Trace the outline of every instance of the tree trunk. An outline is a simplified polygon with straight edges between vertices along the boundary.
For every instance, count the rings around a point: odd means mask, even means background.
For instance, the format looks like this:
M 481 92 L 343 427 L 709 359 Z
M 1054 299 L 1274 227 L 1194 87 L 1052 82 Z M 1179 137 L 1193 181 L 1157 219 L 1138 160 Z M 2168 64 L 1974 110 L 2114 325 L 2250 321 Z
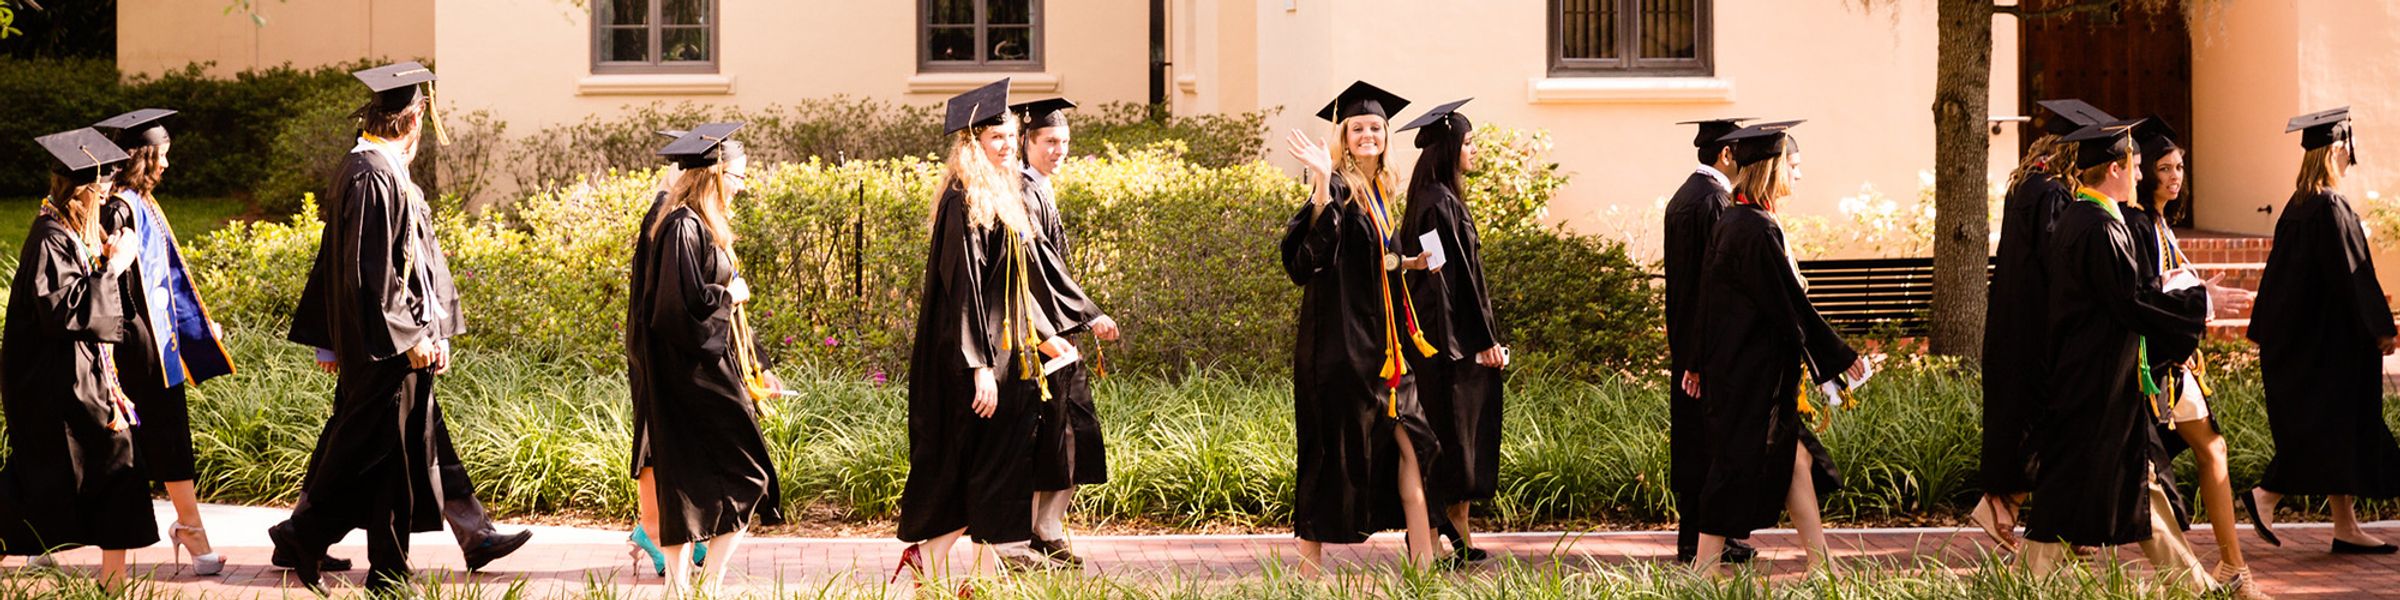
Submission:
M 1987 192 L 1989 89 L 1991 68 L 1993 0 L 1939 0 L 1937 18 L 1937 74 L 1933 113 L 1935 124 L 1935 199 L 1934 266 L 1930 350 L 1936 354 L 1974 357 L 1980 354 L 1987 299 L 1989 248 Z

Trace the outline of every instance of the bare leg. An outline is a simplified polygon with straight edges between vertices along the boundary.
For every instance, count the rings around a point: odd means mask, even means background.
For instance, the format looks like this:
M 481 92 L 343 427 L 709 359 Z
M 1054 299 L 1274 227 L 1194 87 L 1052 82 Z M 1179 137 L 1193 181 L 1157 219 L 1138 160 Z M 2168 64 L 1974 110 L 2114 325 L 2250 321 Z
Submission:
M 664 597 L 670 599 L 691 597 L 691 572 L 692 566 L 691 553 L 692 543 L 662 547 L 662 551 L 667 557 L 668 567 L 664 577 Z
M 999 561 L 996 544 L 972 543 L 973 561 L 972 576 L 979 578 L 993 577 L 996 573 Z
M 103 590 L 112 594 L 120 590 L 125 585 L 128 573 L 127 550 L 103 550 L 101 565 L 95 576 Z
M 1434 540 L 1417 457 L 1411 441 L 1403 428 L 1394 427 L 1400 453 L 1399 493 L 1406 525 L 1406 533 L 1408 561 L 1413 566 L 1422 568 L 1431 565 L 1434 558 Z
M 1722 574 L 1721 561 L 1726 542 L 1726 537 L 1701 532 L 1698 536 L 1692 567 L 1695 572 L 1713 576 Z
M 652 469 L 646 467 L 641 470 L 637 480 L 637 524 L 653 536 L 657 535 L 659 514 L 658 509 L 656 484 Z
M 189 480 L 165 482 L 163 486 L 177 514 L 177 523 L 195 529 L 203 528 L 203 524 L 198 507 L 194 482 Z M 204 531 L 191 537 L 189 546 L 191 553 L 204 555 L 213 553 L 213 548 Z
M 1792 477 L 1787 493 L 1787 510 L 1807 553 L 1809 571 L 1820 571 L 1830 565 L 1830 552 L 1824 533 L 1817 497 L 1811 472 L 1812 457 L 1804 447 L 1795 453 Z
M 2360 526 L 2355 510 L 2353 497 L 2344 495 L 2330 497 L 2328 502 L 2334 523 L 2334 537 L 2338 540 L 2366 546 L 2382 546 L 2384 541 L 2365 532 Z
M 2222 436 L 2203 418 L 2176 424 L 2177 432 L 2194 451 L 2199 482 L 2198 491 L 2208 516 L 2214 539 L 2219 551 L 2221 568 L 2238 570 L 2247 567 L 2238 542 L 2235 513 L 2227 463 L 2227 446 Z
M 925 562 L 927 573 L 935 580 L 944 580 L 950 576 L 951 554 L 956 543 L 967 530 L 963 528 L 931 538 L 920 543 L 920 556 Z
M 718 536 L 708 541 L 711 550 L 705 560 L 702 579 L 701 594 L 711 597 L 718 596 L 725 573 L 737 548 L 746 536 L 746 527 Z
M 1299 538 L 1297 545 L 1300 561 L 1298 573 L 1302 576 L 1311 579 L 1322 577 L 1323 572 L 1322 543 Z
M 1460 546 L 1473 548 L 1471 528 L 1469 524 L 1470 512 L 1470 502 L 1458 502 L 1448 506 L 1445 512 L 1448 519 L 1458 534 L 1457 542 Z

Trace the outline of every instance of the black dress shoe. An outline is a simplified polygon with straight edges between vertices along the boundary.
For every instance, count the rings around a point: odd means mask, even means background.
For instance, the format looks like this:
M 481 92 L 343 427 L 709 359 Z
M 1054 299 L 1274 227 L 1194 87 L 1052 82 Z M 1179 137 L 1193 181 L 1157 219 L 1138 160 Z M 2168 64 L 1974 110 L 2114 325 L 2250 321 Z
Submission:
M 512 534 L 488 536 L 476 547 L 463 553 L 469 571 L 474 572 L 494 561 L 506 556 L 521 548 L 530 540 L 531 532 L 522 530 Z
M 1728 564 L 1744 564 L 1749 562 L 1757 555 L 1754 547 L 1739 540 L 1729 540 L 1720 557 L 1721 562 Z
M 2370 555 L 2393 554 L 2400 551 L 2400 546 L 2389 543 L 2371 546 L 2344 541 L 2337 538 L 2332 543 L 2331 554 L 2361 554 Z
M 300 547 L 294 538 L 288 522 L 271 526 L 268 532 L 274 551 L 277 564 L 288 563 L 301 566 L 292 567 L 294 576 L 303 587 L 320 596 L 325 596 L 327 592 L 323 587 L 317 561 L 299 561 L 294 559 L 305 557 L 286 555 L 298 552 Z
M 323 556 L 319 562 L 319 572 L 345 572 L 353 569 L 353 563 L 348 559 L 329 556 Z M 278 546 L 271 555 L 271 565 L 277 568 L 294 569 L 294 560 L 290 557 L 289 552 Z
M 2257 505 L 2255 498 L 2256 487 L 2237 496 L 2241 503 L 2243 509 L 2254 525 L 2254 532 L 2271 545 L 2278 547 L 2282 545 L 2280 539 L 2272 530 L 2266 521 L 2262 519 L 2262 512 Z

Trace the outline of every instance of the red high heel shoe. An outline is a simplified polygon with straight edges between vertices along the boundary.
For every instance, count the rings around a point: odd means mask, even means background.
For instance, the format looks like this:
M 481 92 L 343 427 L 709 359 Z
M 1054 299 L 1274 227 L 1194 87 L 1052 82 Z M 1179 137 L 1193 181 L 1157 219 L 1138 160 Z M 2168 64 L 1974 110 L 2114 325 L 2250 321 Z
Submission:
M 924 568 L 921 544 L 911 544 L 903 552 L 893 573 L 887 581 L 887 585 L 898 582 L 897 580 L 904 571 L 914 572 L 915 575 L 922 576 Z

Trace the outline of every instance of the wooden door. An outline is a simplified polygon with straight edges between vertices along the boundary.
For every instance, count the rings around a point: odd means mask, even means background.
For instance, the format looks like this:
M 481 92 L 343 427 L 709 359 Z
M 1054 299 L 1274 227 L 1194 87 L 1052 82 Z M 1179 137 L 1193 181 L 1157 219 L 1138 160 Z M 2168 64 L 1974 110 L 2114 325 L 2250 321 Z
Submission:
M 2019 114 L 2034 115 L 2040 110 L 2035 101 L 2056 98 L 2080 98 L 2119 118 L 2148 117 L 2164 119 L 2181 133 L 2178 142 L 2188 153 L 2207 150 L 2192 148 L 2191 45 L 2188 27 L 2177 2 L 2161 10 L 2148 10 L 2128 6 L 2131 2 L 2114 2 L 2111 10 L 2075 10 L 2071 8 L 2096 4 L 2093 0 L 2022 0 L 2020 5 L 2021 93 Z M 2193 205 L 2206 200 L 2187 176 L 2183 200 L 2171 207 L 2170 219 L 2177 227 L 2191 227 Z M 2022 144 L 2031 144 L 2031 136 L 2020 136 Z

